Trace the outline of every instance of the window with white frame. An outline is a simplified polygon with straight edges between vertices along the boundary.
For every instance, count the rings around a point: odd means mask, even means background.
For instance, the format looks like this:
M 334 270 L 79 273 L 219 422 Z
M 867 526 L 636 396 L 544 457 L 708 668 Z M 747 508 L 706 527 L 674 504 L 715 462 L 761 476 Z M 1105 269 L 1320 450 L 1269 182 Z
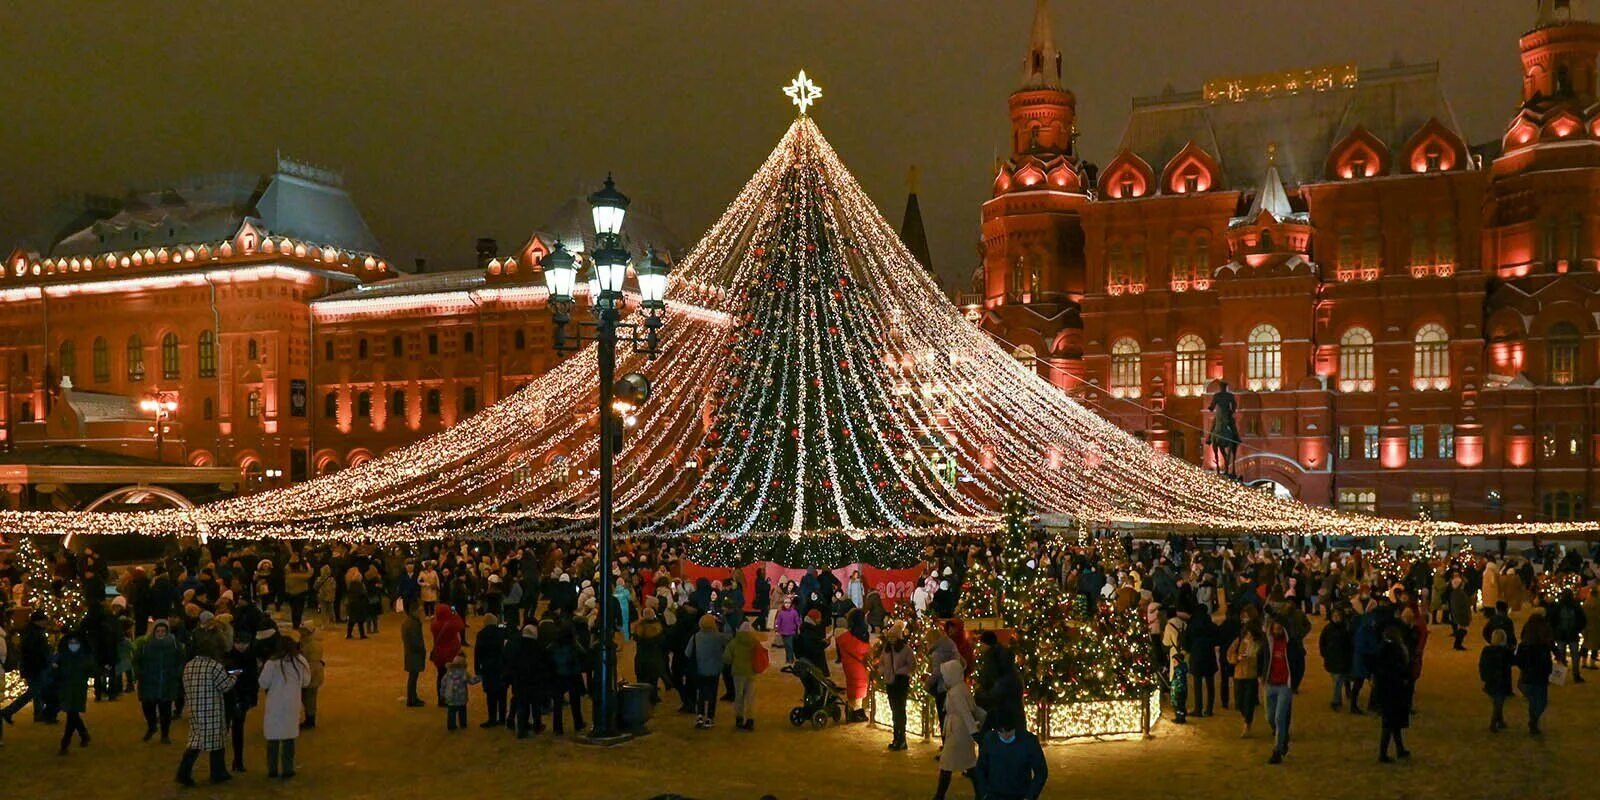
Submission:
M 1359 392 L 1371 392 L 1374 388 L 1374 342 L 1372 334 L 1367 329 L 1360 327 L 1351 327 L 1341 336 L 1339 355 L 1339 389 L 1345 393 Z
M 1131 338 L 1124 337 L 1113 342 L 1111 353 L 1111 368 L 1110 385 L 1112 396 L 1120 398 L 1138 398 L 1141 394 L 1141 352 L 1139 344 Z
M 1414 345 L 1413 387 L 1419 391 L 1448 389 L 1450 385 L 1449 336 L 1443 327 L 1435 323 L 1431 323 L 1422 327 L 1416 334 Z
M 1207 349 L 1204 340 L 1196 334 L 1187 334 L 1180 338 L 1176 350 L 1176 392 L 1180 397 L 1197 396 L 1203 393 L 1206 382 L 1206 371 Z
M 1247 342 L 1246 386 L 1252 391 L 1275 391 L 1282 387 L 1282 336 L 1276 328 L 1268 324 L 1257 325 L 1250 333 Z
M 1338 510 L 1346 512 L 1373 515 L 1377 514 L 1376 490 L 1369 488 L 1342 488 L 1338 490 L 1337 505 Z

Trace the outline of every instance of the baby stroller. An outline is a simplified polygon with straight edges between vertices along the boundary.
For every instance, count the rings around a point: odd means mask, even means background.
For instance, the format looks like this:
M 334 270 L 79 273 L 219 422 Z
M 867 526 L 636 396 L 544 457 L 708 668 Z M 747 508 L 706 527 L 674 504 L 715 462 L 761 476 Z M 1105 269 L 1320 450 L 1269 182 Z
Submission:
M 844 705 L 841 689 L 823 673 L 821 669 L 805 659 L 799 659 L 784 667 L 782 671 L 797 676 L 803 687 L 802 705 L 792 708 L 789 719 L 793 726 L 800 727 L 809 722 L 813 728 L 819 730 L 827 726 L 830 719 L 837 725 L 843 718 Z

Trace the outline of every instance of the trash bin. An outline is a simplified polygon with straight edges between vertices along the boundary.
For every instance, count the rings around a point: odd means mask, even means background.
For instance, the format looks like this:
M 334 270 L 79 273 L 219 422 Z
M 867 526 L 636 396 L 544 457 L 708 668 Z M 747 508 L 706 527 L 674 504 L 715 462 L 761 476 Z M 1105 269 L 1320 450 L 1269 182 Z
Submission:
M 623 730 L 634 732 L 643 730 L 649 719 L 652 708 L 651 698 L 652 686 L 644 683 L 626 683 L 621 686 L 619 692 L 619 721 Z

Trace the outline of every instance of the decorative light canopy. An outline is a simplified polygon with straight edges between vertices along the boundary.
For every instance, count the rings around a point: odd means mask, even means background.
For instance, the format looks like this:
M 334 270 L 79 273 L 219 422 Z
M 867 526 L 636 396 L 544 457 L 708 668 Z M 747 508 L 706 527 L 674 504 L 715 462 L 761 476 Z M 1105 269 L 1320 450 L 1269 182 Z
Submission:
M 1308 506 L 1245 487 L 1152 449 L 1054 387 L 963 317 L 886 222 L 808 116 L 800 116 L 714 226 L 663 281 L 661 357 L 621 356 L 618 373 L 639 372 L 654 388 L 617 457 L 616 523 L 638 534 L 940 535 L 994 530 L 1001 497 L 1016 491 L 1034 508 L 1093 527 L 1114 525 L 1207 531 L 1363 535 L 1556 535 L 1587 530 L 1585 522 L 1470 526 L 1447 522 L 1381 519 Z M 593 435 L 597 358 L 591 346 L 486 409 L 419 443 L 318 479 L 190 509 L 127 513 L 0 512 L 0 532 L 27 534 L 128 533 L 388 542 L 439 538 L 500 539 L 593 534 L 598 509 L 598 443 Z M 579 278 L 570 254 L 557 249 L 543 260 L 550 295 L 570 294 Z M 638 265 L 643 300 L 656 293 L 656 262 Z M 604 225 L 620 230 L 620 211 Z

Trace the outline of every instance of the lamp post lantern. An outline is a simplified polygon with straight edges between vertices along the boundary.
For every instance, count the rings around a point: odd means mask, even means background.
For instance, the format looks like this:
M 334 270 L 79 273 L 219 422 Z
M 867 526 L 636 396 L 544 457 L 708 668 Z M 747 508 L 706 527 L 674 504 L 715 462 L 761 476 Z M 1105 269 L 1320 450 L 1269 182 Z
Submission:
M 595 682 L 594 724 L 589 737 L 594 740 L 614 739 L 618 734 L 615 702 L 616 664 L 611 603 L 613 589 L 612 552 L 614 459 L 623 425 L 621 408 L 632 414 L 648 395 L 648 383 L 641 393 L 632 373 L 620 385 L 615 375 L 618 340 L 631 346 L 635 353 L 655 358 L 665 307 L 665 293 L 670 265 L 652 252 L 636 265 L 643 324 L 622 321 L 626 303 L 624 288 L 630 257 L 621 240 L 621 229 L 630 200 L 618 190 L 609 174 L 602 189 L 589 196 L 595 230 L 595 247 L 589 255 L 588 289 L 594 322 L 580 321 L 570 337 L 568 332 L 580 270 L 577 258 L 558 241 L 542 262 L 554 324 L 554 347 L 559 351 L 574 351 L 590 340 L 596 345 L 598 366 L 598 412 L 600 416 L 598 546 L 599 575 L 597 585 L 600 655 Z
M 157 389 L 146 394 L 140 402 L 140 409 L 154 416 L 154 423 L 148 427 L 148 431 L 153 435 L 155 447 L 155 459 L 159 464 L 163 458 L 165 434 L 169 432 L 167 421 L 178 408 L 176 392 Z

